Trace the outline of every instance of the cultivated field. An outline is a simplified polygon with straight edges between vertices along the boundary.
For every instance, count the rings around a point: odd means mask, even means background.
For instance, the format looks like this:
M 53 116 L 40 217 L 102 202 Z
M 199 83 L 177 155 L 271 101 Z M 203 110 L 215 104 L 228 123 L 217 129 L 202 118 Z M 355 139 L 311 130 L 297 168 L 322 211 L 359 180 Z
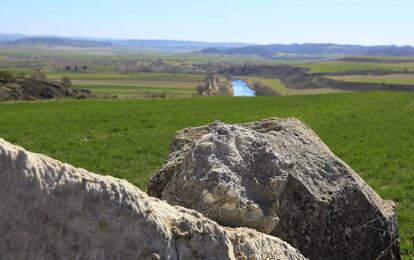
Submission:
M 199 74 L 167 73 L 150 73 L 144 72 L 133 74 L 124 74 L 113 72 L 83 73 L 60 73 L 52 72 L 47 74 L 49 79 L 59 80 L 64 76 L 71 77 L 74 87 L 91 90 L 95 95 L 100 96 L 136 97 L 144 97 L 151 94 L 165 94 L 168 96 L 191 96 L 196 94 L 196 87 L 204 82 L 206 76 Z
M 410 72 L 414 71 L 414 62 L 387 63 L 367 62 L 360 62 L 338 61 L 327 61 L 323 62 L 313 63 L 301 65 L 302 66 L 310 69 L 310 73 L 327 73 L 336 72 L 359 71 L 373 71 L 377 70 L 392 71 L 410 71 Z
M 339 80 L 351 82 L 377 83 L 384 84 L 401 84 L 414 85 L 414 74 L 396 74 L 394 75 L 385 75 L 381 76 L 377 75 L 361 75 L 339 76 L 331 76 L 328 78 L 336 79 L 334 80 Z
M 402 252 L 406 259 L 414 256 L 412 237 L 414 233 L 414 171 L 414 93 L 378 92 L 335 94 L 279 97 L 234 98 L 228 97 L 177 99 L 123 100 L 76 100 L 29 103 L 25 102 L 0 104 L 0 136 L 13 143 L 21 145 L 29 150 L 44 153 L 58 159 L 95 172 L 125 178 L 141 188 L 145 189 L 147 179 L 162 163 L 168 153 L 168 146 L 172 136 L 176 130 L 187 127 L 202 125 L 218 119 L 228 122 L 245 122 L 275 116 L 281 117 L 292 116 L 303 120 L 313 128 L 335 153 L 349 164 L 384 198 L 394 200 L 398 206 L 398 215 L 402 240 Z

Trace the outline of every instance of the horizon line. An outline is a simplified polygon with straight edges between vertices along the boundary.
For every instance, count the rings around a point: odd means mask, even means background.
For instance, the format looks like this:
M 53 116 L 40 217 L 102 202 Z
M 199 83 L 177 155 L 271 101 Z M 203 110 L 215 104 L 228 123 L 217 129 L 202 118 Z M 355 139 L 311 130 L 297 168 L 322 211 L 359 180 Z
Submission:
M 414 45 L 410 44 L 395 44 L 397 43 L 389 44 L 373 44 L 349 43 L 327 42 L 302 42 L 278 43 L 274 42 L 270 43 L 259 43 L 235 41 L 207 41 L 199 40 L 179 39 L 157 38 L 145 38 L 115 37 L 107 36 L 109 37 L 97 36 L 80 36 L 70 35 L 48 34 L 36 34 L 18 33 L 20 32 L 12 33 L 6 33 L 0 32 L 0 35 L 21 35 L 25 38 L 33 38 L 37 37 L 42 38 L 50 37 L 57 38 L 61 38 L 85 40 L 97 40 L 101 41 L 108 40 L 131 41 L 135 40 L 150 41 L 165 41 L 188 42 L 200 43 L 215 44 L 232 44 L 255 45 L 263 46 L 268 45 L 303 45 L 310 44 L 333 45 L 342 45 L 370 47 L 386 46 L 405 47 L 410 47 L 414 48 Z

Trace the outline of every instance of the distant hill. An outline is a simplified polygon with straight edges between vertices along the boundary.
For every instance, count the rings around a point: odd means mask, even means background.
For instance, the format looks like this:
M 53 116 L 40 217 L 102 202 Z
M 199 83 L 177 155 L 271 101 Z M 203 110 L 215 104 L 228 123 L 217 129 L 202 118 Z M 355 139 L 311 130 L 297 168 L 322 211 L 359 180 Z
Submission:
M 378 56 L 414 56 L 414 47 L 410 46 L 369 46 L 351 45 L 329 44 L 291 44 L 287 45 L 281 44 L 272 44 L 270 45 L 258 45 L 235 48 L 223 49 L 211 48 L 207 48 L 201 51 L 202 54 L 211 54 L 234 55 L 254 55 L 266 58 L 275 58 L 280 55 L 286 55 L 290 54 L 299 55 L 307 55 L 311 56 L 316 55 L 321 56 L 332 55 L 355 56 L 363 56 L 367 55 Z
M 92 40 L 76 39 L 60 38 L 52 37 L 26 37 L 4 43 L 4 45 L 13 46 L 41 46 L 72 47 L 89 48 L 106 47 L 110 47 L 112 44 L 108 42 L 94 41 Z

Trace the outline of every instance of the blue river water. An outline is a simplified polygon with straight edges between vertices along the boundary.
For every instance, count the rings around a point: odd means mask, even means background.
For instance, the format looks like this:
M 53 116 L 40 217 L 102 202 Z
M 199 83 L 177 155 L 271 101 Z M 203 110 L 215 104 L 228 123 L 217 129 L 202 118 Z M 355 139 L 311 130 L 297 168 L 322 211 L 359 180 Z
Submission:
M 234 94 L 234 96 L 255 96 L 255 91 L 251 89 L 245 81 L 241 80 L 233 80 L 232 83 Z

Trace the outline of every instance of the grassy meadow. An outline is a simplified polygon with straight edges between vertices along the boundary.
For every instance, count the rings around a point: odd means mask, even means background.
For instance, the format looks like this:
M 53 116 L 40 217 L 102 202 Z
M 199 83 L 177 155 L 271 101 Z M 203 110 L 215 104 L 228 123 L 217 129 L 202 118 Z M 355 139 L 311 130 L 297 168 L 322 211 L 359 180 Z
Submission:
M 397 203 L 403 256 L 407 259 L 414 257 L 412 241 L 414 230 L 414 93 L 392 92 L 364 92 L 333 94 L 278 97 L 235 98 L 229 97 L 203 98 L 144 99 L 136 100 L 78 100 L 6 103 L 0 104 L 0 136 L 8 141 L 22 146 L 31 151 L 43 153 L 65 162 L 102 174 L 107 174 L 126 179 L 141 188 L 145 190 L 147 178 L 162 164 L 168 153 L 168 147 L 174 132 L 182 128 L 206 124 L 218 119 L 229 123 L 244 122 L 270 117 L 296 117 L 303 120 L 313 128 L 335 153 L 353 167 L 383 198 L 393 200 Z

